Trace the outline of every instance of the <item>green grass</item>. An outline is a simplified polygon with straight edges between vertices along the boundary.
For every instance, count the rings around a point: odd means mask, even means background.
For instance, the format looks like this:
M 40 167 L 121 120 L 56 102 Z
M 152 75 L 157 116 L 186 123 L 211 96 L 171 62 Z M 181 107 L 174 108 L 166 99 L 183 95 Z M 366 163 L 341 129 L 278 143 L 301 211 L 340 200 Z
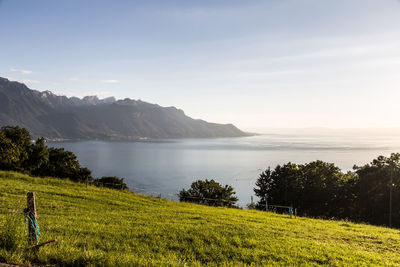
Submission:
M 331 265 L 335 266 L 352 265 L 400 265 L 400 231 L 386 228 L 346 222 L 301 218 L 291 219 L 286 216 L 256 211 L 209 207 L 185 203 L 179 203 L 131 193 L 92 187 L 63 180 L 43 178 L 35 178 L 12 172 L 0 172 L 0 262 L 19 263 L 29 263 L 36 262 L 61 265 L 85 265 L 184 266 L 211 265 L 219 266 L 264 265 Z M 37 193 L 37 207 L 43 242 L 57 237 L 58 242 L 42 247 L 36 255 L 26 249 L 23 213 L 26 203 L 26 194 L 29 190 Z

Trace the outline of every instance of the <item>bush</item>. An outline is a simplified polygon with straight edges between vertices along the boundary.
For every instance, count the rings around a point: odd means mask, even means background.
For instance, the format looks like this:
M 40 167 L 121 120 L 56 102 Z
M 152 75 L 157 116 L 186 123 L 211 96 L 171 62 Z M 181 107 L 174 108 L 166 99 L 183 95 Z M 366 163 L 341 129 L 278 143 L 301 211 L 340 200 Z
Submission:
M 113 177 L 103 177 L 99 179 L 95 179 L 93 183 L 97 186 L 105 187 L 113 189 L 119 189 L 123 190 L 128 189 L 127 185 L 124 183 L 124 179 L 123 178 L 119 178 L 115 176 L 111 176 Z
M 227 185 L 222 186 L 217 182 L 213 180 L 206 180 L 205 181 L 199 180 L 192 183 L 191 188 L 187 190 L 183 189 L 180 191 L 179 196 L 180 201 L 197 203 L 212 206 L 224 206 L 233 207 L 238 200 L 232 187 Z

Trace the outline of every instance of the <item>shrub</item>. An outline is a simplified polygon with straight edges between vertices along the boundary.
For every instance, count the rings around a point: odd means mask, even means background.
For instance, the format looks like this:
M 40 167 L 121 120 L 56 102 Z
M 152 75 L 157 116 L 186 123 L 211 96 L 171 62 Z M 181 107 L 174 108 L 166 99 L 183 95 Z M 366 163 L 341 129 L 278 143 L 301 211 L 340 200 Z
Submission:
M 128 189 L 127 185 L 124 183 L 124 179 L 123 178 L 119 178 L 115 176 L 111 176 L 113 177 L 103 177 L 99 179 L 95 179 L 94 182 L 95 185 L 109 188 L 114 189 L 119 189 L 123 190 Z
M 192 183 L 191 188 L 187 190 L 183 189 L 180 191 L 179 196 L 180 201 L 190 202 L 202 204 L 212 206 L 224 206 L 233 207 L 238 200 L 232 187 L 227 185 L 222 186 L 217 182 L 213 180 L 206 180 L 205 181 L 199 180 Z

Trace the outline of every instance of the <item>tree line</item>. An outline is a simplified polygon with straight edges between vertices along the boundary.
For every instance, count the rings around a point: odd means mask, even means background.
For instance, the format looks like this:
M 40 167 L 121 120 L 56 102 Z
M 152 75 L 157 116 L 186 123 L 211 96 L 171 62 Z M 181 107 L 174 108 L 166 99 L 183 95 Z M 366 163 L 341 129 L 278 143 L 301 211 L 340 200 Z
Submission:
M 111 188 L 124 189 L 128 189 L 122 178 L 114 177 L 102 177 L 98 179 L 94 179 L 91 172 L 88 168 L 82 167 L 74 154 L 61 148 L 50 148 L 46 146 L 44 138 L 39 138 L 33 142 L 29 131 L 18 126 L 5 126 L 0 129 L 0 169 L 22 172 L 34 176 L 43 176 L 55 177 L 65 179 L 67 178 L 76 182 L 82 182 Z
M 288 163 L 276 166 L 275 169 L 268 168 L 259 175 L 254 191 L 260 199 L 257 205 L 257 209 L 266 209 L 266 203 L 286 205 L 296 207 L 300 215 L 312 217 L 326 218 L 347 219 L 352 221 L 369 223 L 377 225 L 382 225 L 400 227 L 400 153 L 393 153 L 388 157 L 380 156 L 364 166 L 354 166 L 352 172 L 345 173 L 333 164 L 320 161 L 316 161 L 305 164 Z
M 255 185 L 254 191 L 259 200 L 256 204 L 249 206 L 261 210 L 266 210 L 267 205 L 273 205 L 290 206 L 297 209 L 298 215 L 317 218 L 336 219 L 342 219 L 379 225 L 400 227 L 400 153 L 393 153 L 388 157 L 380 156 L 363 166 L 354 166 L 353 171 L 343 172 L 334 164 L 321 161 L 316 161 L 304 164 L 288 163 L 276 166 L 273 170 L 269 167 L 259 175 Z M 213 180 L 199 180 L 192 183 L 190 189 L 180 191 L 179 197 L 181 201 L 185 201 L 214 206 L 223 206 L 234 207 L 237 200 L 234 190 L 230 185 L 223 186 Z

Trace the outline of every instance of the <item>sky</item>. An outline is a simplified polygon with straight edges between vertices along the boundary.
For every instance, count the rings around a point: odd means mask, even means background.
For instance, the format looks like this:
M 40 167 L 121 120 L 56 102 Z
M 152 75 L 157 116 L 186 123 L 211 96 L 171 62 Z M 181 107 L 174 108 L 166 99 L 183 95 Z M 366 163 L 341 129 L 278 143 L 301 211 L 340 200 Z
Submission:
M 332 128 L 400 128 L 400 1 L 396 0 L 164 0 L 155 1 L 51 0 L 0 0 L 0 76 L 23 82 L 30 88 L 42 91 L 49 90 L 57 94 L 71 96 L 97 95 L 101 98 L 113 96 L 119 99 L 130 98 L 182 109 L 191 117 L 219 123 L 232 123 L 242 129 L 327 127 Z

